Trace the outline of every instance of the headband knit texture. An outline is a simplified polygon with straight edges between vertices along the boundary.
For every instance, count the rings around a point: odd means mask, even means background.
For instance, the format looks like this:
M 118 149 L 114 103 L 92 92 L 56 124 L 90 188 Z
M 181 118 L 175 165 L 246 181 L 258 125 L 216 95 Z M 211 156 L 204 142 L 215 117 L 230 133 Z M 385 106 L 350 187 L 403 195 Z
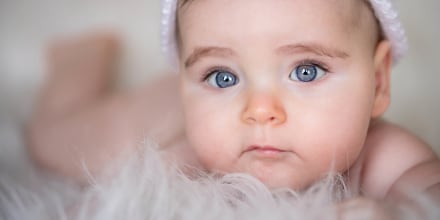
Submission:
M 390 41 L 392 50 L 393 62 L 397 63 L 406 52 L 408 48 L 406 35 L 403 27 L 398 17 L 398 14 L 393 4 L 392 0 L 369 0 L 386 39 Z M 174 67 L 178 67 L 177 43 L 175 30 L 176 28 L 176 16 L 177 0 L 162 0 L 162 8 L 161 15 L 162 13 L 161 28 L 162 26 L 161 35 L 161 47 L 171 65 Z

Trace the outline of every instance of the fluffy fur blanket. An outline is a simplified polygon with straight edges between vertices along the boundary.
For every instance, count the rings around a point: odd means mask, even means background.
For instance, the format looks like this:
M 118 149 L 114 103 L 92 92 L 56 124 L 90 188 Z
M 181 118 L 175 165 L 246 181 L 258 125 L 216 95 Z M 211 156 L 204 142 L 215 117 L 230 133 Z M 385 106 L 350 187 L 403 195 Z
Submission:
M 373 206 L 364 205 L 360 206 L 353 205 L 341 218 L 338 202 L 353 196 L 346 188 L 342 177 L 334 174 L 301 194 L 287 189 L 274 191 L 270 191 L 261 183 L 253 177 L 243 174 L 230 174 L 223 176 L 200 173 L 190 178 L 182 173 L 180 169 L 175 166 L 164 164 L 154 147 L 145 146 L 140 153 L 121 163 L 116 163 L 113 167 L 118 167 L 116 174 L 109 175 L 105 178 L 91 178 L 91 187 L 81 189 L 67 183 L 62 182 L 34 170 L 29 171 L 24 175 L 17 175 L 0 168 L 0 219 L 15 220 L 61 219 L 96 220 L 128 219 L 132 220 L 149 219 L 220 219 L 224 220 L 233 219 L 379 219 Z M 399 219 L 440 219 L 440 210 L 424 196 L 419 195 L 415 197 L 417 204 L 417 208 L 394 204 L 392 208 Z

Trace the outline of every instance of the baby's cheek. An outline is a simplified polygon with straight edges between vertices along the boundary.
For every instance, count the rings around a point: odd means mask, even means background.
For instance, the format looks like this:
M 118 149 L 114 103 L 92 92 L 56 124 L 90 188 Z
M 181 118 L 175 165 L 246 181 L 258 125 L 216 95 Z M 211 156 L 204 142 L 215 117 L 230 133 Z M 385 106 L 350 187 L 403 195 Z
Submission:
M 209 119 L 205 118 L 205 120 L 192 120 L 187 126 L 187 136 L 190 147 L 193 149 L 198 159 L 205 169 L 212 171 L 228 171 L 234 162 L 233 163 L 234 154 L 237 150 L 237 145 L 233 134 L 230 129 L 231 125 L 228 126 L 225 121 L 218 117 L 213 117 Z M 216 118 L 220 120 L 212 120 Z
M 363 126 L 359 126 L 357 130 L 354 126 L 352 130 L 345 130 L 345 132 L 341 132 L 335 135 L 334 139 L 338 138 L 340 140 L 333 140 L 334 145 L 332 146 L 334 154 L 334 158 L 330 162 L 334 165 L 336 170 L 340 172 L 346 171 L 356 160 L 360 154 L 361 150 L 362 150 L 365 137 Z
M 194 121 L 188 120 L 186 128 L 187 135 L 189 146 L 193 149 L 202 165 L 206 168 L 211 167 L 210 163 L 214 160 L 217 153 L 218 147 L 215 141 L 212 140 L 212 137 L 215 137 L 215 132 L 210 129 L 202 120 L 192 120 Z
M 315 120 L 302 121 L 302 130 L 297 129 L 297 132 L 301 132 L 298 136 L 299 140 L 301 140 L 297 145 L 303 147 L 298 147 L 298 153 L 302 155 L 307 161 L 311 161 L 318 170 L 326 171 L 330 168 L 336 169 L 338 171 L 345 171 L 355 160 L 358 156 L 362 148 L 365 138 L 366 132 L 368 125 L 368 120 L 362 118 L 360 115 L 351 113 L 337 114 L 341 112 L 335 108 L 335 110 L 327 109 L 326 113 L 332 113 L 329 115 L 323 115 Z

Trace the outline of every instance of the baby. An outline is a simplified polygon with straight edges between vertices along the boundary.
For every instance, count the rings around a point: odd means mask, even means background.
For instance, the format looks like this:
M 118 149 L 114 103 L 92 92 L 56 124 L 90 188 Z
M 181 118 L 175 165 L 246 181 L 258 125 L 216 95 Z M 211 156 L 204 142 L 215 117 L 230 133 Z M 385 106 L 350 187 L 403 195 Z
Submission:
M 148 134 L 161 145 L 171 158 L 180 160 L 185 164 L 196 164 L 208 171 L 221 173 L 242 172 L 251 174 L 271 188 L 288 187 L 300 191 L 321 179 L 330 172 L 344 173 L 351 189 L 369 197 L 380 199 L 399 195 L 400 189 L 431 192 L 440 199 L 440 161 L 430 147 L 407 131 L 380 118 L 390 103 L 390 79 L 391 67 L 399 58 L 405 47 L 405 38 L 389 2 L 376 0 L 179 0 L 164 1 L 164 44 L 167 52 L 179 68 L 179 74 L 165 76 L 142 90 L 123 95 L 109 95 L 109 68 L 116 50 L 116 40 L 105 34 L 98 34 L 71 42 L 62 42 L 54 46 L 51 75 L 28 131 L 30 151 L 37 162 L 54 171 L 83 182 L 86 178 L 79 161 L 84 161 L 92 173 L 99 173 L 112 156 L 132 152 L 142 134 Z

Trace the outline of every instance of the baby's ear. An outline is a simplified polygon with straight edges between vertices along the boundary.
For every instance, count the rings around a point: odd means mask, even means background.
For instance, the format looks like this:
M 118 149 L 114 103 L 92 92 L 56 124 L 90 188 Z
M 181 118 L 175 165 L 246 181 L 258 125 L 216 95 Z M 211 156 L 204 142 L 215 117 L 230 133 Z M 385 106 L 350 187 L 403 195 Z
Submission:
M 390 103 L 390 78 L 392 62 L 391 46 L 389 41 L 383 40 L 377 45 L 374 57 L 374 67 L 376 83 L 375 96 L 375 100 L 373 108 L 371 117 L 376 118 L 380 117 L 387 109 Z

